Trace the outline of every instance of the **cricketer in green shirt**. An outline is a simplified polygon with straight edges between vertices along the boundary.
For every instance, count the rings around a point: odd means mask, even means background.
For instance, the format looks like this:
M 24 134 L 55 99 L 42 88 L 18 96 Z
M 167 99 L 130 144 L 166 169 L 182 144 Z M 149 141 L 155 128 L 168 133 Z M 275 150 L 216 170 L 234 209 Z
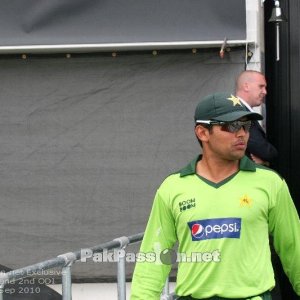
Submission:
M 176 294 L 180 296 L 191 296 L 197 299 L 203 299 L 215 296 L 232 299 L 257 299 L 262 297 L 255 297 L 272 289 L 275 284 L 270 252 L 269 235 L 273 236 L 274 247 L 280 258 L 284 269 L 296 292 L 300 296 L 300 226 L 299 217 L 284 180 L 272 170 L 256 164 L 245 156 L 245 152 L 252 120 L 262 120 L 262 115 L 247 110 L 236 96 L 226 93 L 216 93 L 206 97 L 197 105 L 194 116 L 196 136 L 204 153 L 180 171 L 167 177 L 157 191 L 140 250 L 140 258 L 148 258 L 137 261 L 133 277 L 131 292 L 131 300 L 158 300 L 170 270 L 173 256 L 170 249 L 178 242 Z
M 238 172 L 225 180 L 216 184 L 209 181 L 196 174 L 196 162 L 202 158 L 200 156 L 179 172 L 168 176 L 157 191 L 149 220 L 141 246 L 140 253 L 147 253 L 152 252 L 157 254 L 155 262 L 136 262 L 131 291 L 131 300 L 143 299 L 152 300 L 159 299 L 161 292 L 171 268 L 170 264 L 164 262 L 159 254 L 166 249 L 171 249 L 178 240 L 178 268 L 176 284 L 176 295 L 191 295 L 195 298 L 206 298 L 216 295 L 227 298 L 239 298 L 257 295 L 272 289 L 275 285 L 269 243 L 269 234 L 273 236 L 275 249 L 279 255 L 285 271 L 289 278 L 296 293 L 300 296 L 300 233 L 299 218 L 285 181 L 276 173 L 270 169 L 257 165 L 245 156 L 241 159 Z

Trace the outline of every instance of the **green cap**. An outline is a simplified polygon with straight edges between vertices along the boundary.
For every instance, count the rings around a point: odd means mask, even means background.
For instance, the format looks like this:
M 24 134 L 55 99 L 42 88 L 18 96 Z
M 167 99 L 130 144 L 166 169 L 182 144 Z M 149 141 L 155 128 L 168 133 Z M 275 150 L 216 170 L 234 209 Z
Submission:
M 237 120 L 243 117 L 247 117 L 247 119 L 252 120 L 262 120 L 263 118 L 260 114 L 250 111 L 242 104 L 239 98 L 231 94 L 227 93 L 217 93 L 215 94 L 209 95 L 200 101 L 196 108 L 194 117 L 196 123 L 202 123 L 199 121 L 205 121 L 214 120 L 218 121 L 229 122 Z

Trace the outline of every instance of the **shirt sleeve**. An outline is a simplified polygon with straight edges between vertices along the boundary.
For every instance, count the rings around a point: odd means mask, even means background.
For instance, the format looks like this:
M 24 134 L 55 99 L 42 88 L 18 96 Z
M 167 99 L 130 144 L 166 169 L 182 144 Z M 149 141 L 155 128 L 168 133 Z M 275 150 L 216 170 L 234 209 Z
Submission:
M 172 217 L 172 212 L 159 192 L 157 192 L 154 201 L 153 205 L 139 253 L 141 257 L 151 258 L 150 260 L 146 259 L 142 261 L 136 262 L 136 264 L 133 276 L 131 288 L 131 300 L 159 300 L 161 292 L 171 269 L 171 264 L 163 258 L 161 261 L 161 252 L 166 253 L 167 249 L 171 249 L 174 245 L 176 241 L 176 234 L 173 215 Z
M 282 184 L 277 193 L 274 205 L 269 212 L 269 226 L 271 235 L 273 235 L 274 245 L 275 250 L 279 256 L 284 270 L 288 277 L 297 295 L 300 296 L 300 223 L 298 214 L 285 181 L 283 181 Z

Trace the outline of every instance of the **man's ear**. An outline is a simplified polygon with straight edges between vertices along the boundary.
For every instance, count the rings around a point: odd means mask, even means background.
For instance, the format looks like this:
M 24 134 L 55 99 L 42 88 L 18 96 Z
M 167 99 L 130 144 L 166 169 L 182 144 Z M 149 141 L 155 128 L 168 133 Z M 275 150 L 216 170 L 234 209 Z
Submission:
M 248 82 L 246 82 L 242 85 L 244 86 L 244 90 L 247 92 L 248 92 L 250 88 Z
M 206 142 L 208 140 L 209 136 L 209 129 L 201 125 L 197 125 L 195 128 L 195 134 L 197 138 L 203 142 Z

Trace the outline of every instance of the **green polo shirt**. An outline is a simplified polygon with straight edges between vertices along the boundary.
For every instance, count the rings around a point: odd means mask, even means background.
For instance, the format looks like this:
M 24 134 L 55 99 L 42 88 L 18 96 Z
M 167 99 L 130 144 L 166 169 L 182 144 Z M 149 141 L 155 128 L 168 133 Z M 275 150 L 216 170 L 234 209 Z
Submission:
M 176 259 L 178 263 L 178 268 L 176 284 L 176 294 L 181 296 L 190 295 L 196 298 L 207 298 L 215 295 L 227 298 L 242 298 L 257 295 L 273 288 L 275 284 L 269 245 L 269 233 L 273 236 L 275 249 L 279 255 L 285 270 L 297 294 L 300 295 L 300 227 L 299 218 L 285 182 L 277 173 L 270 169 L 256 165 L 246 157 L 241 159 L 238 172 L 221 182 L 216 184 L 209 181 L 196 174 L 196 162 L 202 157 L 200 156 L 179 172 L 171 175 L 166 178 L 157 191 L 140 250 L 141 257 L 153 257 L 149 253 L 155 253 L 155 260 L 144 260 L 136 263 L 131 290 L 131 300 L 143 299 L 152 300 L 158 300 L 171 266 L 162 254 L 168 253 L 178 240 L 178 247 Z

